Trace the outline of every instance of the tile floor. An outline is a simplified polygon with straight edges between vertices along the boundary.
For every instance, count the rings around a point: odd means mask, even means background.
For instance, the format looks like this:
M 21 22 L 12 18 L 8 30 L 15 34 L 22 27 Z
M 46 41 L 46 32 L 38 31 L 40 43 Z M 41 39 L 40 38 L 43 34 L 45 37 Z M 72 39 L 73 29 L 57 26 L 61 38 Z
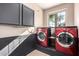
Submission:
M 27 55 L 25 56 L 49 56 L 49 55 L 44 53 L 37 50 L 35 50 L 33 51 Z

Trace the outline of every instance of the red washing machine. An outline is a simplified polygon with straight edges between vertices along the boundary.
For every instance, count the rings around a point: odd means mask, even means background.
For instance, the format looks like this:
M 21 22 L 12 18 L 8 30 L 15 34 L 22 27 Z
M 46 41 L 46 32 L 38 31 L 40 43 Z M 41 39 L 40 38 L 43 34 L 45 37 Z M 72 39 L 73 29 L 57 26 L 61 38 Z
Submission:
M 49 43 L 48 44 L 49 40 L 48 37 L 51 35 L 50 30 L 50 28 L 44 27 L 41 27 L 37 28 L 37 36 L 38 44 L 44 47 L 48 47 Z
M 77 45 L 78 41 L 78 30 L 76 26 L 72 27 L 74 26 L 70 27 L 59 27 L 61 28 L 57 27 L 55 33 L 56 31 L 56 37 L 57 35 L 56 40 L 56 50 L 61 52 L 67 55 L 77 55 L 78 49 L 78 43 Z

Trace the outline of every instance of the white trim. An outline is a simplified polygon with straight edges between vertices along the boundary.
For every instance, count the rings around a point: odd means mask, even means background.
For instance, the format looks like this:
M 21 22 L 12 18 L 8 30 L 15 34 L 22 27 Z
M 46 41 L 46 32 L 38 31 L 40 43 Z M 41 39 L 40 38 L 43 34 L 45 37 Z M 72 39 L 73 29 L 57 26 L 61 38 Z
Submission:
M 60 12 L 67 10 L 67 8 L 63 8 L 58 10 L 53 11 L 49 11 L 48 14 L 49 15 L 50 15 Z

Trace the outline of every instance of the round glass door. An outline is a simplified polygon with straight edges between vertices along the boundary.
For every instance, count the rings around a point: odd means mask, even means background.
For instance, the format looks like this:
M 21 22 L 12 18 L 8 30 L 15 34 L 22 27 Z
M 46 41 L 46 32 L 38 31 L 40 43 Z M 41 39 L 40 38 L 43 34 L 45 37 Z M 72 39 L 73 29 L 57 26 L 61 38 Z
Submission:
M 38 34 L 38 38 L 40 41 L 44 41 L 46 37 L 45 33 L 43 32 L 39 32 Z
M 70 33 L 64 32 L 62 33 L 58 36 L 58 41 L 60 45 L 64 47 L 68 47 L 72 45 L 74 41 L 74 38 L 73 37 Z

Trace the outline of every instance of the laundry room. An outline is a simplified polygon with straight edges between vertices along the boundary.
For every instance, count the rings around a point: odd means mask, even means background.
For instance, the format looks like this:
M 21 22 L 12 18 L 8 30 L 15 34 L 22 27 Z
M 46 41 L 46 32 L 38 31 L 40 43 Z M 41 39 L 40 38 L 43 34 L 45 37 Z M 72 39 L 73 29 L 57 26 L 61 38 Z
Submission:
M 79 56 L 79 19 L 78 21 L 79 17 L 79 3 L 0 3 L 0 56 Z

